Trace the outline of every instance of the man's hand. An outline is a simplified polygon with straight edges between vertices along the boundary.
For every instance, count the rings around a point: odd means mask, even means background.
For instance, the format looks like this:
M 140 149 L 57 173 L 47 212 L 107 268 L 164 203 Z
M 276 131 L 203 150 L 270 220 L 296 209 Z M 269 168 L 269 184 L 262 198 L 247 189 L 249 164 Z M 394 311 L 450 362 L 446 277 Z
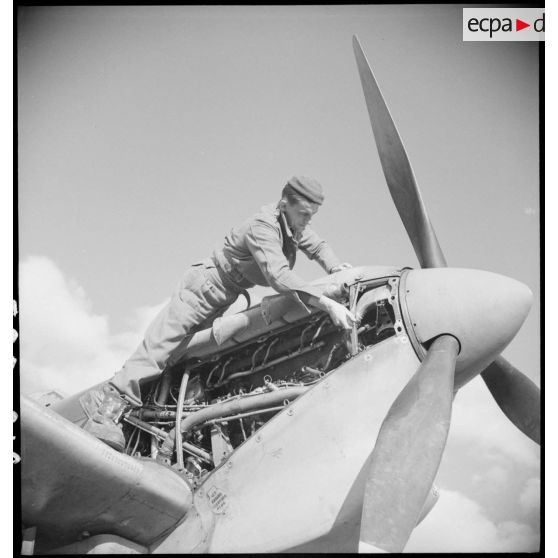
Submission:
M 330 274 L 333 273 L 335 273 L 343 270 L 352 268 L 353 267 L 351 264 L 347 263 L 342 263 L 334 267 L 330 270 Z
M 335 326 L 348 330 L 351 329 L 356 322 L 354 315 L 341 304 L 325 296 L 321 296 L 318 301 L 319 307 L 328 312 L 332 321 Z

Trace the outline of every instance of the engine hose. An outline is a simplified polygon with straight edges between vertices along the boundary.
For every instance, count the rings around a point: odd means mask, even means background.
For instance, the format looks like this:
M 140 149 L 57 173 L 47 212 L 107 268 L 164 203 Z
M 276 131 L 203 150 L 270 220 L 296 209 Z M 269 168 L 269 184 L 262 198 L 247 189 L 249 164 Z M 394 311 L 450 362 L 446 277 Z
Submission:
M 190 374 L 189 370 L 185 369 L 183 375 L 181 382 L 176 412 L 176 425 L 181 424 L 183 407 L 184 405 L 186 390 Z M 182 448 L 182 434 L 181 429 L 175 427 L 175 444 L 176 448 Z M 182 451 L 177 451 L 177 463 L 180 470 L 184 468 L 184 464 Z
M 181 425 L 181 430 L 184 435 L 196 426 L 209 420 L 265 408 L 279 404 L 286 400 L 293 400 L 307 391 L 311 387 L 305 386 L 294 386 L 296 387 L 281 388 L 277 390 L 261 394 L 243 397 L 214 404 L 192 414 L 182 420 Z M 161 446 L 156 459 L 163 462 L 168 462 L 174 450 L 176 435 L 174 427 L 167 435 Z
M 246 370 L 236 372 L 230 375 L 224 380 L 222 380 L 223 372 L 221 375 L 220 381 L 212 387 L 219 387 L 224 384 L 229 382 L 234 379 L 240 377 L 248 376 L 274 366 L 284 361 L 294 359 L 305 353 L 319 349 L 325 345 L 325 341 L 320 341 L 320 342 L 300 350 L 294 353 L 285 355 L 277 358 L 265 364 Z
M 125 416 L 123 420 L 136 427 L 144 431 L 153 435 L 159 439 L 164 440 L 166 436 L 166 432 L 165 431 L 150 424 L 142 421 L 133 416 Z M 210 464 L 212 463 L 211 455 L 198 447 L 183 441 L 183 449 L 192 455 L 197 457 Z
M 362 319 L 371 306 L 377 303 L 378 301 L 389 298 L 390 294 L 390 290 L 385 286 L 368 291 L 362 295 L 358 301 L 356 306 L 355 317 L 358 323 L 360 323 Z
M 281 339 L 281 343 L 274 344 L 274 348 L 279 346 L 280 350 L 282 353 L 294 350 L 296 354 L 292 355 L 293 358 L 297 356 L 296 351 L 298 349 L 300 342 L 299 338 L 285 340 Z M 331 322 L 328 315 L 324 321 L 325 331 L 320 331 L 320 338 L 324 338 L 332 334 L 338 335 L 340 331 L 331 324 Z M 234 362 L 235 369 L 240 370 L 252 369 L 252 356 L 248 357 L 243 357 L 235 361 Z M 209 374 L 207 381 L 213 378 L 212 374 L 216 372 L 212 370 Z M 315 334 L 310 344 L 314 345 L 317 338 Z M 223 385 L 229 381 L 229 378 L 223 378 Z M 214 385 L 212 381 L 210 387 L 219 387 L 219 385 Z M 267 366 L 271 364 L 266 360 L 265 365 Z M 215 369 L 219 368 L 220 364 L 215 365 Z M 203 362 L 198 364 L 198 366 L 204 364 Z M 272 356 L 271 354 L 266 357 Z M 190 367 L 193 368 L 194 364 Z M 279 339 L 277 336 L 275 339 Z

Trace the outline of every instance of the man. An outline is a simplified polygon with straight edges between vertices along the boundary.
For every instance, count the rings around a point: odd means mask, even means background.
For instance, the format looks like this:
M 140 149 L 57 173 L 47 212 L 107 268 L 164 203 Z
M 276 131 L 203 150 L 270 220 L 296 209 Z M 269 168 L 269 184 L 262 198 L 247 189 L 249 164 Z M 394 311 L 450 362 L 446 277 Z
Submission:
M 141 407 L 140 381 L 151 379 L 161 374 L 171 353 L 194 327 L 209 327 L 214 319 L 223 314 L 244 290 L 255 285 L 268 285 L 280 293 L 288 292 L 298 297 L 297 292 L 309 294 L 309 304 L 328 312 L 334 324 L 345 329 L 351 328 L 356 318 L 343 306 L 318 292 L 292 271 L 298 248 L 311 259 L 315 259 L 329 274 L 352 266 L 337 259 L 329 245 L 307 226 L 325 199 L 321 185 L 315 180 L 299 175 L 289 180 L 283 189 L 280 202 L 276 205 L 265 206 L 256 214 L 239 226 L 232 229 L 225 239 L 223 248 L 215 251 L 212 257 L 192 265 L 186 272 L 170 301 L 155 318 L 148 328 L 143 341 L 115 376 L 99 390 L 90 391 L 80 400 L 90 418 L 84 428 L 114 448 L 123 451 L 124 438 L 121 430 L 114 421 L 128 404 Z

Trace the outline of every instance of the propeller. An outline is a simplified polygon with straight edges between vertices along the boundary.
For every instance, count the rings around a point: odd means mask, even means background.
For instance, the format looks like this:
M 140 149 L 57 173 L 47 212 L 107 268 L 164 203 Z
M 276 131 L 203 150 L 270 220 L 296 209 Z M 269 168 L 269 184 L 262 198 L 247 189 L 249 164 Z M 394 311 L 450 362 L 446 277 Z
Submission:
M 420 517 L 420 513 L 431 488 L 443 453 L 449 429 L 453 396 L 455 365 L 460 343 L 453 336 L 445 335 L 435 339 L 421 365 L 391 406 L 380 430 L 372 455 L 366 483 L 362 516 L 359 551 L 401 552 Z
M 411 534 L 438 469 L 446 439 L 451 411 L 457 342 L 453 337 L 443 336 L 434 341 L 418 371 L 401 393 L 389 412 L 382 426 L 373 454 L 365 491 L 361 528 L 361 550 L 400 552 Z M 448 267 L 429 218 L 402 141 L 359 42 L 354 35 L 353 48 L 381 164 L 393 200 L 411 241 L 422 268 Z M 498 357 L 481 375 L 497 403 L 512 423 L 533 440 L 540 444 L 540 392 L 536 385 L 502 357 Z M 432 378 L 438 379 L 431 384 Z
M 430 221 L 402 141 L 369 65 L 356 36 L 353 36 L 353 45 L 367 107 L 382 166 L 389 189 L 398 212 L 406 229 L 422 268 L 439 267 L 446 267 L 447 264 Z
M 501 409 L 514 425 L 533 441 L 540 445 L 540 390 L 532 381 L 504 358 L 500 356 L 484 370 L 481 375 L 492 395 Z

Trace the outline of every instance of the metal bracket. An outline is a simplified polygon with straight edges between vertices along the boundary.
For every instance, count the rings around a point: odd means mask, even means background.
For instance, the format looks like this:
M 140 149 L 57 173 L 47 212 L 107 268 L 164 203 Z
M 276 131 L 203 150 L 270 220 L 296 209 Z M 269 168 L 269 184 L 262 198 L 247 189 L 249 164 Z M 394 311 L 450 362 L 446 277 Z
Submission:
M 394 315 L 394 325 L 395 335 L 398 337 L 406 335 L 406 332 L 400 309 L 399 292 L 399 287 L 400 277 L 394 277 L 389 279 L 389 284 L 391 291 L 390 296 L 388 300 L 393 309 Z
M 349 311 L 355 316 L 358 294 L 360 291 L 360 283 L 354 283 L 349 288 Z M 350 332 L 349 349 L 351 356 L 355 356 L 359 352 L 358 341 L 358 324 L 354 323 Z

